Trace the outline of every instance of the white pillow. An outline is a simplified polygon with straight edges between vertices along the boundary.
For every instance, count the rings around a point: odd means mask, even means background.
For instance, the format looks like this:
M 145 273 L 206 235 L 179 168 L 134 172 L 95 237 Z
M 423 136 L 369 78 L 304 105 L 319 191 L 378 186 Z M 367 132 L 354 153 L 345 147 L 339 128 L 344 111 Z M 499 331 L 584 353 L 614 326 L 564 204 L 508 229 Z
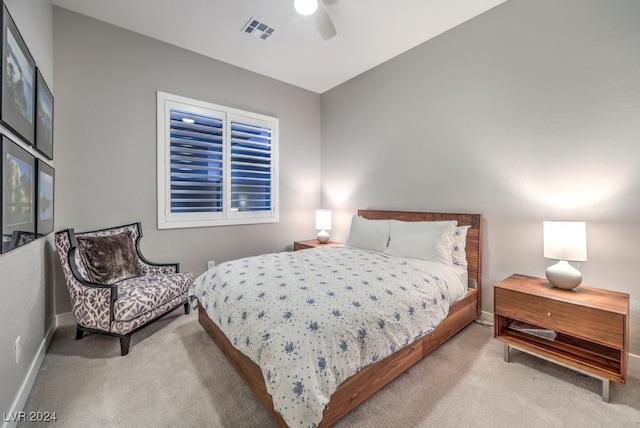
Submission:
M 366 219 L 355 214 L 352 219 L 349 236 L 345 245 L 375 251 L 382 251 L 387 248 L 389 237 L 389 220 L 374 220 Z
M 464 226 L 457 226 L 453 235 L 453 243 L 452 252 L 453 264 L 463 267 L 466 269 L 468 265 L 466 257 L 466 243 L 467 233 L 470 226 L 466 225 Z
M 442 263 L 448 265 L 453 265 L 452 253 L 453 243 L 453 234 L 457 225 L 457 221 L 436 221 L 410 222 L 390 220 L 390 239 L 388 247 L 384 252 L 391 255 L 425 260 Z

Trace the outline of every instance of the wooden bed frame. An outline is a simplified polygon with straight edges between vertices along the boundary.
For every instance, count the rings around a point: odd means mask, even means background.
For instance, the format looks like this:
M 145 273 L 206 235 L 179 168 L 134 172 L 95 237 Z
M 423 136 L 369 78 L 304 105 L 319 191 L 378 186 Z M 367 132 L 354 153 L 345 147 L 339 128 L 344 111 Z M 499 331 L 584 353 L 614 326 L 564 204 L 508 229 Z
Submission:
M 482 249 L 481 214 L 459 214 L 365 210 L 359 210 L 357 214 L 368 219 L 393 219 L 405 221 L 430 221 L 457 220 L 459 225 L 471 225 L 468 231 L 466 249 L 468 268 L 469 287 L 466 296 L 451 305 L 448 315 L 434 331 L 382 360 L 367 366 L 341 384 L 331 397 L 325 410 L 319 427 L 329 427 L 338 420 L 420 360 L 438 346 L 476 319 L 480 314 Z M 287 426 L 281 415 L 274 410 L 271 395 L 267 392 L 263 376 L 259 366 L 234 347 L 199 304 L 199 322 L 242 377 L 266 409 L 281 427 Z

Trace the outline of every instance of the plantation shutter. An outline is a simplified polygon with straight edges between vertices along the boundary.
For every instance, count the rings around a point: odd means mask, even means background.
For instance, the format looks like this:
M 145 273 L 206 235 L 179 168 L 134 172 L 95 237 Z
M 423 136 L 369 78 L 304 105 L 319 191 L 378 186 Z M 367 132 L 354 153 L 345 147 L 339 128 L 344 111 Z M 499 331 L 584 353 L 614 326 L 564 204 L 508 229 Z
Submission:
M 224 175 L 223 165 L 224 159 L 223 142 L 224 132 L 223 127 L 224 117 L 211 117 L 173 109 L 170 112 L 170 207 L 171 213 L 196 213 L 219 212 L 223 211 L 223 197 Z
M 272 185 L 273 163 L 272 130 L 269 124 L 258 125 L 247 121 L 241 121 L 231 120 L 231 131 L 230 159 L 231 163 L 230 184 L 230 207 L 232 212 L 247 212 L 272 211 Z

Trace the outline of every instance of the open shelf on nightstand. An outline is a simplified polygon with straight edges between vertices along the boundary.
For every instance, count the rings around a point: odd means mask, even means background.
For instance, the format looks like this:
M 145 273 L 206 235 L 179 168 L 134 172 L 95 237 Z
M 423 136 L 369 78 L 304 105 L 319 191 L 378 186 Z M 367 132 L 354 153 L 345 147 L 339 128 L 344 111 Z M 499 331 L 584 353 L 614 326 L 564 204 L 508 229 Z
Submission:
M 516 348 L 538 353 L 563 363 L 568 366 L 591 371 L 601 377 L 605 377 L 618 382 L 622 381 L 621 374 L 622 358 L 621 351 L 616 349 L 560 333 L 556 337 L 553 341 L 525 333 L 513 330 L 507 327 L 502 329 L 496 338 Z

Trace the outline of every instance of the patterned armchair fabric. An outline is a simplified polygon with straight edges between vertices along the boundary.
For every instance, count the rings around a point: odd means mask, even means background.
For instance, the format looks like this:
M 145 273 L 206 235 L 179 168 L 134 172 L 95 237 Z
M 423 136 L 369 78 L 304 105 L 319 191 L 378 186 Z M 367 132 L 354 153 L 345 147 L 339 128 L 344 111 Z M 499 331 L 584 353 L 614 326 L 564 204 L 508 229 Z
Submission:
M 179 264 L 157 264 L 145 259 L 140 252 L 139 243 L 142 233 L 140 223 L 136 223 L 102 230 L 77 233 L 71 228 L 56 233 L 55 237 L 56 245 L 66 280 L 72 306 L 72 311 L 77 323 L 76 339 L 80 339 L 85 332 L 101 333 L 119 337 L 122 355 L 128 354 L 131 335 L 136 331 L 183 305 L 186 313 L 189 313 L 188 291 L 193 279 L 192 273 L 179 273 Z M 78 242 L 78 238 L 110 236 L 124 233 L 130 236 L 138 258 L 139 276 L 124 279 L 112 284 L 93 283 L 87 258 Z

